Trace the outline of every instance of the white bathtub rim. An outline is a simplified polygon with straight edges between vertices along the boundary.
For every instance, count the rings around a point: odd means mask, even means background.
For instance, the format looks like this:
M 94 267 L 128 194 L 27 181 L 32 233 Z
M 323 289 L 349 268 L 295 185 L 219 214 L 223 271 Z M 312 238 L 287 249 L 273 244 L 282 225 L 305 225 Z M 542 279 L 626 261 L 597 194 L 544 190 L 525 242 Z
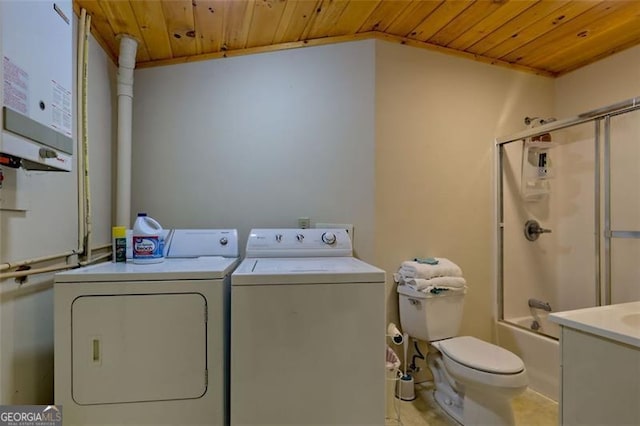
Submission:
M 498 321 L 518 328 L 540 337 L 547 338 L 555 340 L 559 340 L 560 334 L 560 327 L 549 319 L 547 313 L 546 315 L 530 316 L 525 316 L 506 319 Z M 530 325 L 536 319 L 540 325 L 540 330 L 535 330 L 531 329 Z

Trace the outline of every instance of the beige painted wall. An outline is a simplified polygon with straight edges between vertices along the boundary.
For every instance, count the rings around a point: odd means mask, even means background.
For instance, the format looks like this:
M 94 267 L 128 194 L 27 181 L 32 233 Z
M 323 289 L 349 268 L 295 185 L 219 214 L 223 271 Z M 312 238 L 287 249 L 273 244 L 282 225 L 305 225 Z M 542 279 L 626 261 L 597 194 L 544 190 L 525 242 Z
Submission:
M 621 52 L 556 79 L 554 83 L 556 92 L 555 113 L 558 117 L 571 117 L 583 112 L 598 108 L 632 98 L 640 96 L 640 45 Z
M 0 404 L 48 404 L 53 402 L 53 309 L 52 274 L 31 276 L 21 287 L 12 280 L 0 281 Z M 27 211 L 0 211 L 0 262 L 16 261 L 63 252 L 77 248 L 78 241 L 77 208 L 76 155 L 73 164 L 74 171 L 70 173 L 14 170 L 4 172 L 17 174 L 18 190 L 27 192 L 30 206 Z M 111 230 L 112 120 L 112 84 L 115 73 L 114 66 L 96 42 L 91 37 L 89 64 L 89 133 L 94 246 L 109 243 Z
M 376 263 L 388 271 L 395 271 L 403 260 L 416 257 L 437 256 L 447 257 L 457 263 L 462 269 L 469 286 L 461 332 L 493 342 L 495 293 L 493 281 L 494 261 L 494 216 L 493 189 L 494 141 L 497 136 L 523 129 L 523 117 L 542 111 L 550 111 L 553 104 L 553 80 L 495 67 L 441 54 L 380 42 L 376 54 Z M 388 311 L 390 320 L 397 318 L 397 299 L 394 285 L 389 281 Z

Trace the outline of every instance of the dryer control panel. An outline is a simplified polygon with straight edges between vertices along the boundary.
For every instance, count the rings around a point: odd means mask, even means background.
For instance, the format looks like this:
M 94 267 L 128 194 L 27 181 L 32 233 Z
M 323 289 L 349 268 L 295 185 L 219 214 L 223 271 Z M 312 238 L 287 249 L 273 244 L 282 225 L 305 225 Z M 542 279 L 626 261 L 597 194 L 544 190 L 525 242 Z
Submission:
M 275 229 L 253 229 L 250 233 L 246 248 L 246 257 L 315 257 L 330 256 L 335 257 L 352 256 L 352 242 L 345 229 L 329 229 L 317 228 L 311 229 L 277 228 Z

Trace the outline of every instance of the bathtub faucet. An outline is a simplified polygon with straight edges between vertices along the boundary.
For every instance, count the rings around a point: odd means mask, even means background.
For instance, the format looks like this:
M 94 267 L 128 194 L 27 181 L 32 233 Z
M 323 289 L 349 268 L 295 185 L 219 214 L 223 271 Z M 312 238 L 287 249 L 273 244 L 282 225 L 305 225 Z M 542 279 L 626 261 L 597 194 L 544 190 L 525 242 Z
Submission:
M 545 311 L 550 312 L 553 310 L 548 302 L 544 302 L 533 298 L 528 299 L 528 306 L 532 308 L 541 309 Z

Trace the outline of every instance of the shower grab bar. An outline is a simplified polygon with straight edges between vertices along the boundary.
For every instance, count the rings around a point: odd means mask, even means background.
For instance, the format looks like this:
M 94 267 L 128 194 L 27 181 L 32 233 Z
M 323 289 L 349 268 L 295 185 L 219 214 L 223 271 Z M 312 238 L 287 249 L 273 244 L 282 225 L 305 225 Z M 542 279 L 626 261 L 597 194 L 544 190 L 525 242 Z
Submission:
M 551 312 L 553 310 L 552 309 L 549 303 L 538 300 L 538 299 L 537 299 L 532 298 L 528 299 L 528 305 L 529 307 L 543 310 L 547 312 Z
M 606 238 L 607 237 L 616 238 L 633 238 L 635 239 L 640 238 L 640 231 L 609 231 L 605 233 Z

